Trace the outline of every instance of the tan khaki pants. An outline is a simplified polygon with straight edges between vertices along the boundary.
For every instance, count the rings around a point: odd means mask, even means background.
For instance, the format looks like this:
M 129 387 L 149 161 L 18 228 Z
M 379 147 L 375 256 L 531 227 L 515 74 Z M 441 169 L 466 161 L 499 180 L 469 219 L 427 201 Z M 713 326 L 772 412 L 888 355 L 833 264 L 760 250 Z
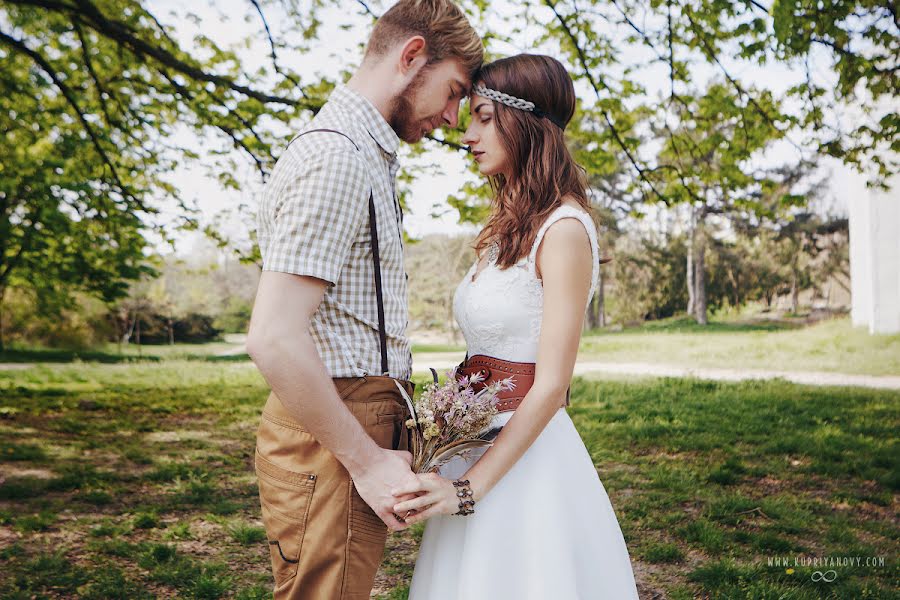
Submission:
M 266 530 L 275 582 L 274 599 L 368 600 L 383 553 L 388 531 L 387 527 L 359 495 L 343 465 L 310 434 L 288 414 L 273 392 L 264 407 L 257 438 L 256 465 L 264 526 Z M 356 378 L 334 378 L 335 387 L 351 412 L 381 448 L 408 450 L 408 432 L 405 426 L 408 410 L 392 379 L 384 376 L 367 376 Z M 398 379 L 412 398 L 414 384 Z

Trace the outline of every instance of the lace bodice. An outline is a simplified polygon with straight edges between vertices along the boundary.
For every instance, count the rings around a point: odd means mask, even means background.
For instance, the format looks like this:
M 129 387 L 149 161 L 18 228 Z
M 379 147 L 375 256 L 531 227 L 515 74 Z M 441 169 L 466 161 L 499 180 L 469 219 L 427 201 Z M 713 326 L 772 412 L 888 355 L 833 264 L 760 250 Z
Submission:
M 494 253 L 488 254 L 488 262 L 472 282 L 479 265 L 477 259 L 455 291 L 453 304 L 454 314 L 466 341 L 469 356 L 483 354 L 514 362 L 535 362 L 542 321 L 543 299 L 543 286 L 536 273 L 536 255 L 543 237 L 552 223 L 564 218 L 575 218 L 582 222 L 589 235 L 593 258 L 592 280 L 589 294 L 585 301 L 585 308 L 593 295 L 598 282 L 599 270 L 599 247 L 594 223 L 584 210 L 564 204 L 552 212 L 539 229 L 530 252 L 517 263 L 506 269 L 496 267 Z

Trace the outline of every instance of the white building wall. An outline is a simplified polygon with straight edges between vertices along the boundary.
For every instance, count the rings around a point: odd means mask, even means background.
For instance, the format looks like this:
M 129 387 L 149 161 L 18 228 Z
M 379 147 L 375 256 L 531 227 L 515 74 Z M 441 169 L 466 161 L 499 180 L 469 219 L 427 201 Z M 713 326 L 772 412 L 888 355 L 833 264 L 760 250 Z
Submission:
M 900 177 L 891 180 L 892 188 L 887 192 L 868 190 L 864 197 L 849 199 L 851 283 L 852 299 L 851 318 L 854 325 L 868 327 L 870 333 L 879 334 L 900 333 Z

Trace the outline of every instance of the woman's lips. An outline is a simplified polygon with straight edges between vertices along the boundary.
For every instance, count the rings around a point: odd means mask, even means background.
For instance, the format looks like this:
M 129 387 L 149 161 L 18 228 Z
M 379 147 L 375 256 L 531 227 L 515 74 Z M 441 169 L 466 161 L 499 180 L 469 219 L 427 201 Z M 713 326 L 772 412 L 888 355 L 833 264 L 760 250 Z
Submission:
M 472 153 L 474 158 L 476 161 L 480 159 L 484 153 L 483 151 L 473 151 Z

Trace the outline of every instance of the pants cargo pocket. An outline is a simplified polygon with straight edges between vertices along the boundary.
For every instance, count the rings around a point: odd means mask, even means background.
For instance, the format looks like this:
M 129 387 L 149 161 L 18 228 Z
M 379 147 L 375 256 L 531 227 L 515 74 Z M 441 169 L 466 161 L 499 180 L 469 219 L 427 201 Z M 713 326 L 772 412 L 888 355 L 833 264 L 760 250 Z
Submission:
M 377 571 L 382 559 L 388 532 L 387 527 L 356 491 L 355 487 L 351 482 L 350 527 L 348 539 L 348 561 L 353 567 L 353 576 L 345 578 L 341 600 L 361 600 L 369 598 Z
M 388 528 L 381 519 L 367 503 L 361 498 L 354 486 L 352 490 L 350 520 L 351 537 L 367 543 L 376 545 L 385 543 L 388 533 Z
M 267 460 L 257 453 L 255 462 L 261 501 L 262 517 L 267 536 L 276 587 L 296 576 L 301 556 L 301 550 L 306 527 L 311 499 L 315 488 L 316 475 L 309 473 L 296 473 L 278 466 Z

